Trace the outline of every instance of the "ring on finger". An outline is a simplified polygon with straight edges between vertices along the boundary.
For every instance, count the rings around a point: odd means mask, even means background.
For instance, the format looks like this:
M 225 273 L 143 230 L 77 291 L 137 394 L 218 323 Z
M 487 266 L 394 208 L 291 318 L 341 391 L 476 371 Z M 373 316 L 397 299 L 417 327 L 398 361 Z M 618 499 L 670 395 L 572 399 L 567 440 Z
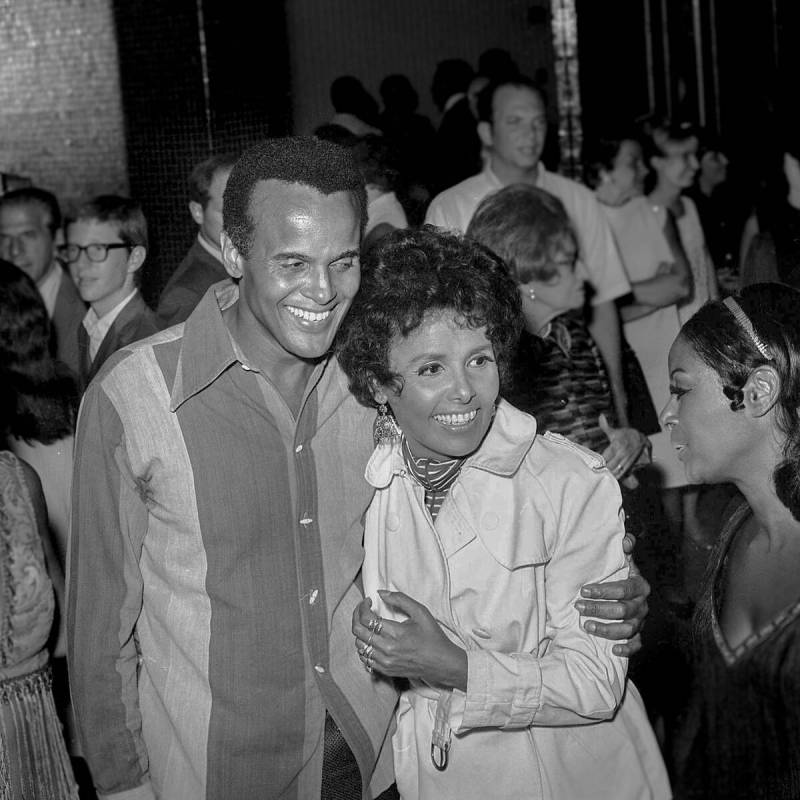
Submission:
M 375 630 L 371 631 L 367 641 L 367 646 L 371 646 L 372 645 L 372 641 L 375 634 Z
M 367 661 L 371 661 L 373 655 L 374 649 L 373 645 L 369 644 L 364 649 L 361 653 L 361 656 L 367 660 Z
M 373 629 L 374 635 L 381 635 L 383 628 L 383 620 L 381 617 L 377 617 L 377 622 Z
M 365 670 L 369 673 L 373 673 L 373 666 L 371 660 L 367 660 L 364 664 L 364 666 Z

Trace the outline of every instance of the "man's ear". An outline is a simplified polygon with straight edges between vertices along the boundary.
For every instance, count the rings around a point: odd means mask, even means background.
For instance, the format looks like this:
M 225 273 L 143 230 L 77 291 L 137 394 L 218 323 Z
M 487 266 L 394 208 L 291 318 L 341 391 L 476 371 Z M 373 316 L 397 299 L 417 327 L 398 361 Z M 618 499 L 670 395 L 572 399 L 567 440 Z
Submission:
M 221 234 L 221 248 L 224 266 L 229 275 L 235 280 L 242 279 L 243 271 L 241 264 L 242 258 L 238 250 L 224 230 Z
M 204 218 L 204 211 L 202 205 L 196 201 L 190 201 L 188 205 L 191 217 L 197 225 L 202 225 Z
M 486 120 L 478 122 L 477 129 L 478 135 L 482 143 L 485 147 L 490 148 L 493 146 L 492 125 Z
M 141 268 L 146 258 L 147 252 L 146 247 L 138 245 L 132 248 L 129 254 L 127 268 L 128 275 L 134 273 Z
M 777 402 L 780 390 L 780 378 L 775 368 L 769 365 L 762 365 L 752 371 L 744 385 L 743 390 L 745 409 L 754 417 L 762 417 L 768 413 Z

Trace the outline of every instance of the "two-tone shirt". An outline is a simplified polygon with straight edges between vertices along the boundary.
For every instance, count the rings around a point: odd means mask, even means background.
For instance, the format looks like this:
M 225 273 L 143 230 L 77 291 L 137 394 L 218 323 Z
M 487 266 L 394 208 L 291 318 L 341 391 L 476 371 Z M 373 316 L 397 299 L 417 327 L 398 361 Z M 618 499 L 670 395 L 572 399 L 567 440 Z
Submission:
M 362 475 L 371 447 L 370 414 L 350 395 L 344 375 L 333 358 L 316 365 L 295 419 L 270 378 L 249 364 L 229 334 L 220 312 L 238 300 L 237 286 L 220 283 L 210 289 L 187 322 L 119 351 L 106 363 L 83 399 L 76 438 L 68 608 L 70 683 L 83 750 L 100 794 L 131 798 L 318 798 L 321 784 L 325 711 L 333 717 L 376 795 L 392 782 L 391 756 L 383 747 L 396 698 L 393 686 L 363 671 L 350 632 L 352 612 L 361 598 L 362 517 L 372 494 Z

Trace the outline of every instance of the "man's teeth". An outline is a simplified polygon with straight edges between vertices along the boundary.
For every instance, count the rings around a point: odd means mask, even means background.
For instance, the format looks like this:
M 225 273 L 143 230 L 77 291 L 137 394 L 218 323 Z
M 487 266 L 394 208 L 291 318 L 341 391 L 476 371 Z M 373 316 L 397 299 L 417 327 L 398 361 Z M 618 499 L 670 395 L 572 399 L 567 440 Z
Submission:
M 288 311 L 297 318 L 312 322 L 319 322 L 325 320 L 331 314 L 330 310 L 321 312 L 315 312 L 309 311 L 295 307 L 287 306 L 286 307 Z
M 477 415 L 477 409 L 466 413 L 450 414 L 440 414 L 434 415 L 434 419 L 439 422 L 446 425 L 464 425 L 474 420 Z

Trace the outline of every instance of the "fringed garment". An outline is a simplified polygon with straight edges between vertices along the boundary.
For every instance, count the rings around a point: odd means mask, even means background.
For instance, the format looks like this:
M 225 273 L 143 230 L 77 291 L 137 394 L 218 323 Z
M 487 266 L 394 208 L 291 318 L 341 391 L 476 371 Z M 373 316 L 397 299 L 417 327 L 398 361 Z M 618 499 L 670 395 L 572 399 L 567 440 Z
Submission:
M 51 692 L 51 678 L 45 646 L 51 629 L 54 610 L 53 590 L 46 568 L 34 509 L 19 461 L 11 453 L 3 451 L 0 455 L 0 800 L 70 800 L 78 795 Z

